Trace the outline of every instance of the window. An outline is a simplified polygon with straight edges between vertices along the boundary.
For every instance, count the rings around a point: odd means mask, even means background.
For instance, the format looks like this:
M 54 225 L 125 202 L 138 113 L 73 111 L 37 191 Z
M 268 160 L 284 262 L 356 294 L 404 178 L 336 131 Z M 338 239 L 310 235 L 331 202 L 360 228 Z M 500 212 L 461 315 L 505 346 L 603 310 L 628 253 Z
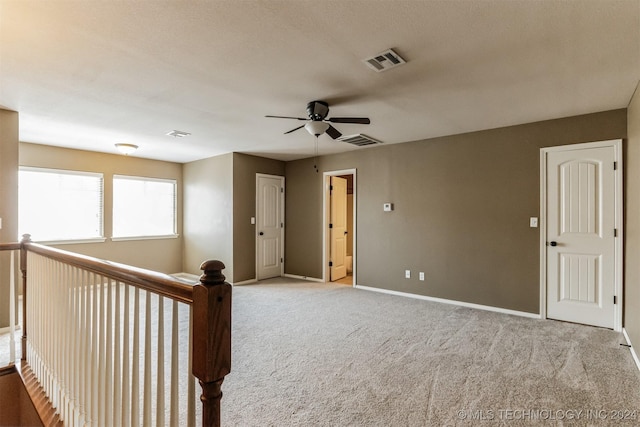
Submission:
M 19 171 L 19 235 L 31 234 L 33 241 L 39 241 L 94 240 L 103 238 L 103 174 L 61 170 L 22 167 Z
M 176 232 L 176 180 L 171 180 L 115 175 L 113 181 L 113 238 L 124 238 L 175 236 Z

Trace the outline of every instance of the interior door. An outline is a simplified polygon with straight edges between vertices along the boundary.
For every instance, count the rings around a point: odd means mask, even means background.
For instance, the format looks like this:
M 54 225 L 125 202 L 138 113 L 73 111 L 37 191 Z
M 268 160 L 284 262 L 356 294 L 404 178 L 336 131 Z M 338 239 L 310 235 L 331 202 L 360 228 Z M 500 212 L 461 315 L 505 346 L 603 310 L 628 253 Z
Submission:
M 282 275 L 283 255 L 284 205 L 284 177 L 258 175 L 256 192 L 257 198 L 256 228 L 257 234 L 257 279 L 261 280 Z
M 330 280 L 333 281 L 346 277 L 347 273 L 346 255 L 347 253 L 347 179 L 331 175 L 330 186 L 330 260 L 331 264 L 330 271 Z
M 612 146 L 595 148 L 568 149 L 561 151 L 551 151 L 547 153 L 547 251 L 547 317 L 555 319 L 611 328 L 614 324 L 615 266 L 615 173 L 614 168 L 615 152 Z

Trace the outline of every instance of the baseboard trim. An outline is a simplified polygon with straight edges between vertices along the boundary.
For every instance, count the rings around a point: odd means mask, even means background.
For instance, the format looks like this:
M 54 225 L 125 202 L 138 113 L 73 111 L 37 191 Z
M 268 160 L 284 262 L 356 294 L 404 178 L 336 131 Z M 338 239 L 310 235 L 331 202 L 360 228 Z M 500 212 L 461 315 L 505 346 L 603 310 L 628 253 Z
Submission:
M 630 346 L 629 349 L 631 353 L 637 368 L 640 372 L 640 360 L 634 349 L 633 345 L 627 333 L 625 328 L 623 328 L 622 331 L 626 341 L 629 346 Z
M 459 301 L 427 296 L 416 294 L 397 291 L 360 285 L 355 285 L 354 288 L 359 289 L 399 296 L 435 302 L 482 310 L 530 318 L 535 319 L 539 319 L 541 318 L 539 314 L 525 312 L 483 305 Z
M 323 283 L 325 283 L 324 280 L 318 278 L 314 278 L 306 276 L 295 275 L 291 274 L 284 274 L 283 278 L 284 277 L 309 281 Z
M 254 279 L 249 279 L 244 281 L 236 282 L 229 282 L 234 286 L 238 286 L 247 285 L 255 283 L 257 283 L 257 279 L 253 278 Z

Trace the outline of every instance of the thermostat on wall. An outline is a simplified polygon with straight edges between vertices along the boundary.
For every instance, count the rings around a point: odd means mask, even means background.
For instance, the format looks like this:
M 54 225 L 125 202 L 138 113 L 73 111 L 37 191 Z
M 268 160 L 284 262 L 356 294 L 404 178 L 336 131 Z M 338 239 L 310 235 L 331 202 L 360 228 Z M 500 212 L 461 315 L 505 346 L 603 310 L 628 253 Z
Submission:
M 393 203 L 384 203 L 383 206 L 383 211 L 388 212 L 393 211 Z

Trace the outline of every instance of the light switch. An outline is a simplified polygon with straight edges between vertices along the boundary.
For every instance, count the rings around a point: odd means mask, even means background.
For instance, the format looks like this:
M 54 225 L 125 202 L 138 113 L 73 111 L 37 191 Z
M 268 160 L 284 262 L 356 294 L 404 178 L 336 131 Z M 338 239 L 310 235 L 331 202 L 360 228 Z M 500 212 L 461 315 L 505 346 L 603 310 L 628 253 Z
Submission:
M 2 229 L 2 218 L 0 218 L 0 229 Z
M 405 270 L 405 278 L 409 279 L 410 277 L 411 279 L 411 274 L 410 270 Z
M 251 217 L 250 219 L 250 223 L 253 225 L 255 225 L 256 219 L 255 221 L 255 217 Z
M 531 217 L 530 220 L 530 227 L 533 228 L 537 228 L 538 226 L 538 218 L 536 217 Z
M 383 204 L 383 210 L 384 212 L 388 212 L 393 211 L 393 204 L 388 202 L 387 202 Z

